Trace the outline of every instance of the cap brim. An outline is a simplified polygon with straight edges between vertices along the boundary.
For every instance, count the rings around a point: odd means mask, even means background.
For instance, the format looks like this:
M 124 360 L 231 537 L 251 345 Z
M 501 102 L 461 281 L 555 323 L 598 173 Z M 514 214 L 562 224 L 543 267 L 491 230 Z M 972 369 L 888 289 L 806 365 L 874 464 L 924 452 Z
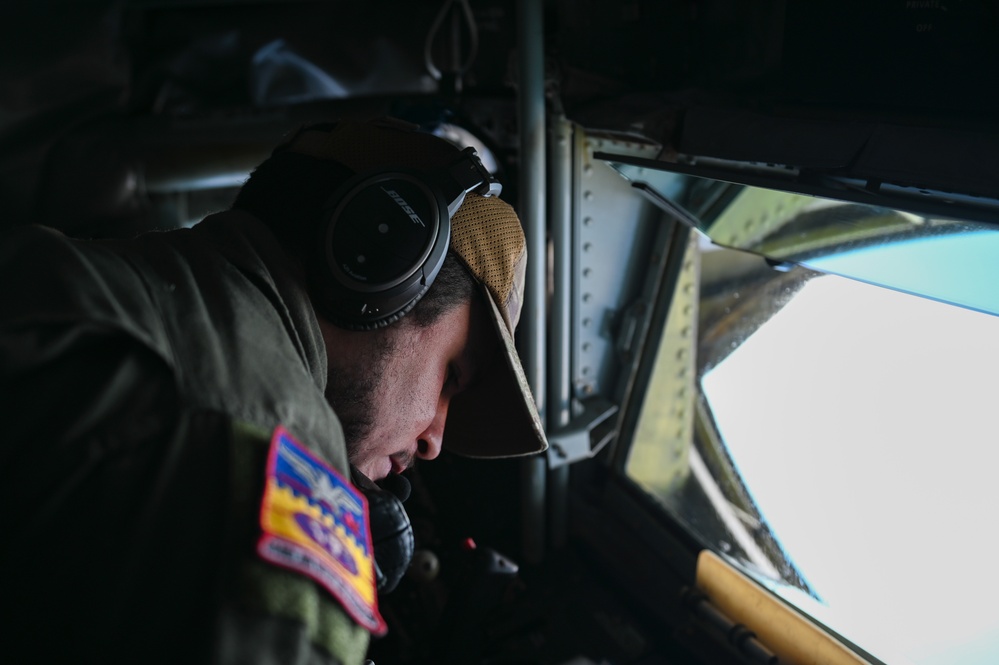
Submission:
M 491 323 L 499 341 L 495 351 L 479 370 L 479 377 L 471 387 L 455 396 L 450 406 L 443 441 L 444 449 L 467 457 L 494 458 L 525 456 L 546 451 L 548 444 L 540 418 L 511 334 L 491 294 L 484 286 L 481 291 L 488 307 Z

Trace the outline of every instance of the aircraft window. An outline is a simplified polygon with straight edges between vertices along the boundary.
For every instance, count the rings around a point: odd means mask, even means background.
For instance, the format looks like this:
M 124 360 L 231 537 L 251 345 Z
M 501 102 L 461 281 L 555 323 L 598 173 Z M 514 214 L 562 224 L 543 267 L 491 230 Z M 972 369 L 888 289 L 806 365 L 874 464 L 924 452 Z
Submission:
M 881 661 L 924 665 L 996 662 L 999 652 L 999 617 L 990 605 L 999 588 L 994 552 L 999 539 L 985 515 L 999 503 L 999 487 L 992 476 L 999 463 L 994 414 L 999 385 L 999 317 L 800 267 L 777 271 L 760 257 L 714 246 L 700 236 L 690 243 L 661 340 L 625 468 L 632 478 L 705 543 L 781 597 Z

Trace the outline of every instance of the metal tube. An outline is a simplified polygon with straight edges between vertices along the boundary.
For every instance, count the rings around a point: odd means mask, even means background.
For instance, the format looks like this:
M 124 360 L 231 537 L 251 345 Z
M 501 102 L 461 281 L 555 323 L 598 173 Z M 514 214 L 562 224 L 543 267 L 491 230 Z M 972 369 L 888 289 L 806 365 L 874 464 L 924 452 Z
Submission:
M 552 292 L 547 352 L 548 407 L 547 420 L 549 431 L 557 432 L 569 424 L 571 416 L 571 346 L 572 342 L 573 196 L 574 163 L 573 158 L 573 132 L 571 124 L 561 116 L 551 122 L 550 175 L 550 224 L 552 239 Z M 567 539 L 569 464 L 550 470 L 548 475 L 549 543 L 556 549 L 561 548 Z
M 546 190 L 543 7 L 543 0 L 517 0 L 519 97 L 517 105 L 521 164 L 519 184 L 520 198 L 519 213 L 524 225 L 529 258 L 527 269 L 524 307 L 521 319 L 521 341 L 525 370 L 529 384 L 537 401 L 539 414 L 545 423 L 546 382 L 544 356 L 546 334 L 545 315 L 546 256 L 545 226 Z M 524 552 L 527 562 L 539 563 L 544 556 L 545 526 L 544 522 L 545 508 L 544 457 L 525 459 L 522 511 Z
M 573 219 L 572 193 L 573 169 L 573 135 L 571 125 L 562 117 L 553 122 L 552 132 L 551 171 L 551 205 L 550 222 L 553 248 L 552 255 L 553 289 L 551 304 L 548 356 L 548 426 L 553 429 L 564 427 L 569 423 L 571 390 L 572 263 Z

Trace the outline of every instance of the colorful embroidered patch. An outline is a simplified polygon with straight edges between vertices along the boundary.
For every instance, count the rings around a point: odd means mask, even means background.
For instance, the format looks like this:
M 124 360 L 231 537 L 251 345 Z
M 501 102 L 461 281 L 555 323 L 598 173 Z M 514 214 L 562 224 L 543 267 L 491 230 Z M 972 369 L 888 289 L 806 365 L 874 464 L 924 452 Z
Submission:
M 357 622 L 376 635 L 384 635 L 387 626 L 378 611 L 371 535 L 368 526 L 368 508 L 366 498 L 339 474 L 296 441 L 284 428 L 279 426 L 272 437 L 266 472 L 266 482 L 259 521 L 264 532 L 257 546 L 259 555 L 268 561 L 305 574 L 330 591 Z

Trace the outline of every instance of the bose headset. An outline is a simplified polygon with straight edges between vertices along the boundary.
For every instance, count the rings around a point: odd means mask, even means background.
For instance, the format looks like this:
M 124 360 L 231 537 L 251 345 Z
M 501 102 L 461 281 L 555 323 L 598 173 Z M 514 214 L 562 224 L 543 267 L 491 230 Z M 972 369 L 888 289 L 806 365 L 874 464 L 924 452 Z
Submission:
M 485 196 L 499 196 L 502 186 L 493 180 L 473 148 L 467 147 L 449 165 L 436 171 L 426 173 L 405 169 L 389 169 L 361 174 L 350 178 L 328 198 L 319 232 L 318 249 L 311 272 L 311 283 L 320 298 L 323 313 L 339 326 L 354 330 L 367 330 L 389 325 L 410 311 L 433 283 L 443 264 L 450 242 L 451 219 L 470 191 Z

